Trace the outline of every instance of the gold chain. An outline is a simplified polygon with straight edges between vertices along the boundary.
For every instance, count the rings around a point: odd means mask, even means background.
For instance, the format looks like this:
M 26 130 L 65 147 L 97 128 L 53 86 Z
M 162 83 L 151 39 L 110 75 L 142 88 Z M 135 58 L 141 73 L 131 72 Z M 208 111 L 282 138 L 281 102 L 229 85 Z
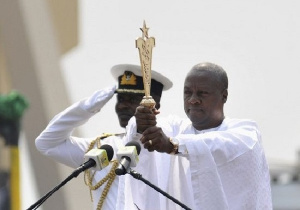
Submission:
M 93 186 L 92 183 L 93 177 L 94 179 L 95 171 L 91 177 L 90 172 L 90 170 L 86 171 L 85 172 L 84 176 L 85 180 L 85 184 L 90 188 L 90 192 L 92 200 L 93 202 L 92 194 L 92 190 L 96 190 L 100 187 L 107 182 L 106 186 L 105 186 L 97 205 L 97 210 L 101 210 L 102 207 L 105 199 L 106 199 L 108 192 L 116 176 L 115 171 L 118 165 L 118 161 L 116 160 L 112 160 L 114 161 L 111 161 L 113 165 L 110 171 L 103 179 L 98 182 Z
M 84 173 L 84 180 L 85 184 L 89 187 L 90 191 L 91 199 L 93 202 L 92 191 L 92 190 L 96 190 L 100 187 L 105 183 L 107 182 L 106 186 L 105 186 L 97 205 L 97 210 L 101 210 L 102 207 L 105 199 L 106 199 L 108 192 L 116 176 L 115 171 L 118 165 L 118 161 L 116 160 L 114 160 L 110 162 L 113 164 L 111 169 L 109 173 L 102 179 L 93 186 L 92 183 L 92 181 L 95 175 L 96 171 L 95 170 L 91 176 L 91 170 L 86 170 Z M 101 136 L 92 141 L 89 146 L 87 152 L 91 150 L 97 142 L 97 147 L 100 148 L 101 142 L 100 144 L 100 140 L 109 136 L 111 136 L 111 134 L 105 134 Z

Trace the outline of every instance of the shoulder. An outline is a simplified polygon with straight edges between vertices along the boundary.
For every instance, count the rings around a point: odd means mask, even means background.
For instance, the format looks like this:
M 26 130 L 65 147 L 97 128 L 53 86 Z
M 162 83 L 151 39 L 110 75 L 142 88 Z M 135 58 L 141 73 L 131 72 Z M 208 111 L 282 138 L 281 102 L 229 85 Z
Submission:
M 248 128 L 252 127 L 258 129 L 258 127 L 257 122 L 251 119 L 244 119 L 230 118 L 226 117 L 223 121 L 221 125 L 221 127 L 226 128 L 233 128 L 246 127 L 250 127 Z

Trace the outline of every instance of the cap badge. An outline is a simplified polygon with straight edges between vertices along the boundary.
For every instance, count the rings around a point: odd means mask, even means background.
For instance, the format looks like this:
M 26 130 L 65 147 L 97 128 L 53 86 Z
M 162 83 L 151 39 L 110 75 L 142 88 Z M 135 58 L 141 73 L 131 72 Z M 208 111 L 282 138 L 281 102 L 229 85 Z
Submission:
M 121 85 L 135 85 L 137 84 L 136 80 L 136 76 L 131 72 L 127 71 L 125 71 L 121 79 Z

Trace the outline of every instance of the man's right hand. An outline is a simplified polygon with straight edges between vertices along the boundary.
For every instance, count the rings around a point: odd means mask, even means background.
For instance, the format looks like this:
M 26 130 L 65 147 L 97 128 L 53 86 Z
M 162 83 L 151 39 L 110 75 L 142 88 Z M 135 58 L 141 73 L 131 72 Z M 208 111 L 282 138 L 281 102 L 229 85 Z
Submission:
M 138 106 L 136 109 L 135 115 L 137 127 L 137 131 L 140 133 L 142 133 L 148 128 L 156 125 L 156 116 L 159 112 L 158 110 L 154 109 L 150 109 L 147 107 L 142 106 Z

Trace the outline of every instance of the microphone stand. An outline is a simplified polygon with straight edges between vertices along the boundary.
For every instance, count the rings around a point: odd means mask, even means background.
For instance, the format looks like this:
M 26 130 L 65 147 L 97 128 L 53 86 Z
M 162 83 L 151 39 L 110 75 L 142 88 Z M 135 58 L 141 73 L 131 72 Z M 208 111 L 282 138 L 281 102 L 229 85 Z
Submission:
M 154 189 L 168 198 L 174 202 L 179 205 L 183 208 L 187 210 L 191 210 L 190 208 L 183 204 L 179 201 L 167 193 L 163 191 L 159 188 L 151 183 L 147 180 L 143 178 L 141 174 L 135 171 L 130 168 L 129 170 L 129 174 L 133 176 L 135 178 L 142 181 L 146 184 Z
M 52 194 L 58 190 L 63 186 L 69 181 L 73 178 L 77 177 L 80 173 L 89 168 L 95 165 L 95 162 L 91 161 L 84 165 L 82 165 L 73 171 L 71 175 L 70 175 L 58 185 L 50 191 L 35 203 L 28 208 L 27 210 L 35 210 L 51 196 Z

